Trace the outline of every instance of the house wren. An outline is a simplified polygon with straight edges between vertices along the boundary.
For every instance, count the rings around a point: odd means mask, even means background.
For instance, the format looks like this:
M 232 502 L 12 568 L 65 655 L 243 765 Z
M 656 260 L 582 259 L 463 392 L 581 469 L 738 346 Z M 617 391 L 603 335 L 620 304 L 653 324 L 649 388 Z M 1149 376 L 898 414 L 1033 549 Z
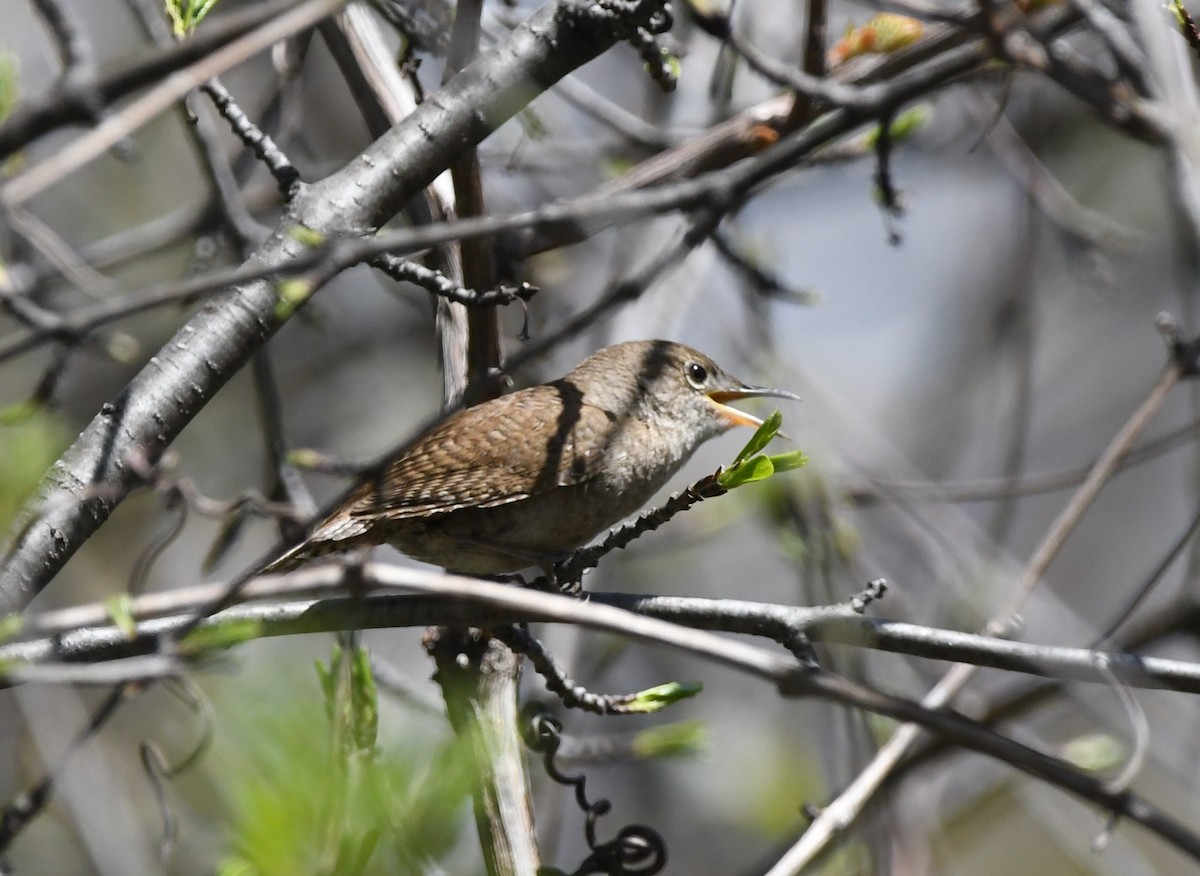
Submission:
M 656 340 L 615 344 L 592 354 L 562 379 L 496 398 L 449 416 L 354 490 L 336 510 L 314 527 L 308 539 L 268 566 L 267 571 L 284 570 L 319 555 L 367 545 L 389 544 L 414 558 L 464 574 L 495 575 L 536 565 L 549 566 L 643 505 L 703 442 L 738 425 L 759 426 L 761 421 L 724 403 L 734 399 L 757 396 L 798 397 L 785 391 L 744 385 L 700 352 L 678 343 Z

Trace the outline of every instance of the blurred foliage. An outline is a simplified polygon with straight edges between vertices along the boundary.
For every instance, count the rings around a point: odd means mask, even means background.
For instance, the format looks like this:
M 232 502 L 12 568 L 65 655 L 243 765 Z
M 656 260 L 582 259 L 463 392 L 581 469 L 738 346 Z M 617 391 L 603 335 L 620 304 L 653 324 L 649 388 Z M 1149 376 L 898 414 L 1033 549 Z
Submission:
M 633 750 L 638 756 L 646 758 L 686 757 L 694 755 L 706 748 L 709 736 L 706 724 L 701 719 L 667 724 L 648 728 L 637 733 L 633 741 Z
M 1064 759 L 1081 768 L 1094 772 L 1105 772 L 1120 767 L 1129 755 L 1128 747 L 1110 733 L 1098 732 L 1090 732 L 1076 737 L 1062 746 L 1061 755 Z
M 381 745 L 359 733 L 352 738 L 365 746 L 354 750 L 339 745 L 329 718 L 337 714 L 338 676 L 357 680 L 360 706 L 369 698 L 359 657 L 345 660 L 337 648 L 329 664 L 318 671 L 326 694 L 323 705 L 316 697 L 317 684 L 304 690 L 288 690 L 286 696 L 240 697 L 238 708 L 225 716 L 232 725 L 219 737 L 208 767 L 217 770 L 226 795 L 229 822 L 228 852 L 216 871 L 222 876 L 276 876 L 325 873 L 339 876 L 408 873 L 439 869 L 430 863 L 444 857 L 458 840 L 469 784 L 467 753 L 453 742 L 416 741 L 407 735 L 401 745 Z
M 0 526 L 5 526 L 16 514 L 19 507 L 34 491 L 41 477 L 67 445 L 67 432 L 60 420 L 41 406 L 27 401 L 0 409 Z
M 811 751 L 806 745 L 794 745 L 781 736 L 772 735 L 763 738 L 764 756 L 747 765 L 745 790 L 754 789 L 754 794 L 747 793 L 743 799 L 742 811 L 744 821 L 760 833 L 772 837 L 792 837 L 804 821 L 803 807 L 807 804 L 823 801 L 826 793 L 819 766 L 810 755 Z
M 17 57 L 9 52 L 0 52 L 0 122 L 4 121 L 11 113 L 19 101 L 19 67 Z
M 812 468 L 787 481 L 773 482 L 755 494 L 761 501 L 761 510 L 775 527 L 778 548 L 789 562 L 798 565 L 834 563 L 839 566 L 850 566 L 861 549 L 861 534 L 851 521 L 842 514 L 825 474 L 818 469 Z
M 136 623 L 133 612 L 133 599 L 131 595 L 123 592 L 111 595 L 104 602 L 106 612 L 114 625 L 129 639 L 133 639 L 136 634 Z
M 186 656 L 195 656 L 207 651 L 227 648 L 260 638 L 263 633 L 263 626 L 260 620 L 252 618 L 228 618 L 208 621 L 205 625 L 193 629 L 180 640 L 177 646 L 179 652 Z
M 344 760 L 357 755 L 368 755 L 374 750 L 378 733 L 378 701 L 377 690 L 370 666 L 368 649 L 354 646 L 348 653 L 338 644 L 334 649 L 328 666 L 317 661 L 315 666 L 325 698 L 327 716 L 333 725 L 335 736 L 339 741 L 339 750 Z
M 877 14 L 861 26 L 848 25 L 844 34 L 828 51 L 827 62 L 832 69 L 855 57 L 866 54 L 888 54 L 912 44 L 924 34 L 924 24 L 917 19 L 896 13 L 882 12 Z
M 3 643 L 14 637 L 20 632 L 23 627 L 23 619 L 22 615 L 14 613 L 6 616 L 0 619 L 0 643 Z
M 893 143 L 898 142 L 913 135 L 929 124 L 933 117 L 933 110 L 931 105 L 926 103 L 920 103 L 899 112 L 889 120 L 887 130 L 889 138 Z M 863 142 L 866 148 L 873 149 L 877 147 L 882 130 L 882 125 L 876 125 L 869 129 L 863 137 Z

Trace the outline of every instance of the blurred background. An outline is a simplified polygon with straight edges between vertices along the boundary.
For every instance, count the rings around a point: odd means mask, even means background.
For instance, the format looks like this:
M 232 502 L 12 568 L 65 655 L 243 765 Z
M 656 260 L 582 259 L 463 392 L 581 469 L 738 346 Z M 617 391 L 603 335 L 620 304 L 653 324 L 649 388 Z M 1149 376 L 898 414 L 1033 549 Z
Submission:
M 804 402 L 784 407 L 784 429 L 811 460 L 809 467 L 705 504 L 602 563 L 587 588 L 819 605 L 844 600 L 878 576 L 891 584 L 879 616 L 973 631 L 1009 598 L 1018 572 L 1091 463 L 1150 390 L 1166 361 L 1154 321 L 1163 310 L 1195 328 L 1196 241 L 1177 203 L 1167 153 L 1117 132 L 1042 75 L 997 67 L 920 105 L 916 128 L 896 144 L 892 169 L 904 212 L 891 216 L 878 202 L 873 154 L 821 156 L 783 176 L 723 223 L 724 240 L 785 288 L 765 290 L 713 245 L 702 246 L 631 304 L 512 376 L 517 386 L 555 378 L 603 344 L 657 336 L 694 344 L 746 380 L 794 389 Z M 202 707 L 160 685 L 128 701 L 94 741 L 62 760 L 102 691 L 31 685 L 0 693 L 0 799 L 9 800 L 51 768 L 60 778 L 52 805 L 10 847 L 13 873 L 307 873 L 328 755 L 328 724 L 314 661 L 329 659 L 329 635 L 261 641 L 237 648 L 193 679 Z M 686 721 L 679 756 L 585 764 L 589 793 L 614 802 L 598 833 L 644 821 L 666 837 L 673 873 L 764 873 L 805 827 L 804 803 L 822 807 L 852 777 L 894 725 L 818 702 L 789 701 L 755 680 L 669 652 L 563 628 L 537 631 L 578 680 L 595 691 L 633 691 L 667 680 L 703 681 L 704 694 L 654 718 L 565 717 L 571 736 L 624 735 Z M 868 817 L 813 873 L 1185 873 L 1190 862 L 1135 825 L 1119 824 L 1103 852 L 1091 848 L 1105 829 L 1103 813 L 976 755 L 934 748 L 891 782 Z M 428 295 L 358 267 L 334 279 L 269 345 L 289 445 L 364 464 L 397 445 L 437 412 L 442 392 Z M 182 115 L 171 112 L 35 200 L 30 211 L 112 283 L 65 280 L 12 229 L 0 229 L 3 262 L 42 272 L 35 291 L 43 305 L 65 309 L 241 260 L 205 213 L 209 193 Z M 1087 646 L 1114 622 L 1197 514 L 1194 389 L 1177 387 L 1141 441 L 1151 449 L 1107 486 L 1021 615 L 1023 640 Z M 369 631 L 364 640 L 401 681 L 405 694 L 381 692 L 379 773 L 389 797 L 386 838 L 365 872 L 483 872 L 438 695 L 417 630 Z M 481 147 L 488 212 L 499 216 L 589 192 L 651 154 L 561 95 L 547 93 Z M 45 410 L 0 425 L 0 515 L 10 520 L 24 490 L 193 311 L 169 306 L 109 325 L 68 359 Z M 777 93 L 678 13 L 669 43 L 682 60 L 678 91 L 664 96 L 628 46 L 619 46 L 572 77 L 575 88 L 635 115 L 674 142 Z M 315 38 L 292 76 L 263 55 L 223 77 L 251 119 L 274 118 L 282 146 L 310 182 L 350 161 L 370 139 L 322 40 Z M 675 242 L 683 223 L 671 217 L 628 224 L 520 262 L 518 277 L 541 288 L 528 307 L 529 334 L 539 339 Z M 226 387 L 175 442 L 175 471 L 221 500 L 270 484 L 259 401 L 248 369 Z M 1117 689 L 1073 684 L 1006 715 L 999 727 L 1022 741 L 1115 774 L 1130 754 L 1131 722 Z M 128 499 L 33 606 L 36 611 L 97 601 L 128 588 L 139 558 L 177 518 L 151 490 Z M 1136 692 L 1152 734 L 1134 789 L 1197 830 L 1197 703 L 1185 694 Z M 223 524 L 193 514 L 145 575 L 147 591 L 231 578 L 274 541 L 275 525 L 257 519 L 215 569 L 201 567 Z M 1149 630 L 1142 651 L 1197 660 L 1194 632 L 1170 624 L 1192 610 L 1196 557 L 1191 543 L 1130 620 Z M 53 46 L 27 1 L 0 4 L 0 51 L 16 59 L 23 99 L 51 86 L 59 69 Z M 895 655 L 822 648 L 826 664 L 891 692 L 920 697 L 947 667 Z M 774 0 L 741 0 L 732 15 L 740 34 L 774 57 L 795 64 L 803 42 L 803 8 Z M 568 870 L 585 855 L 581 812 L 531 763 L 544 856 Z M 141 52 L 147 38 L 124 1 L 69 2 L 103 62 Z M 161 863 L 162 809 L 140 763 L 139 744 L 149 740 L 174 764 L 211 732 L 208 753 L 165 786 L 176 834 L 169 863 Z M 48 345 L 0 362 L 0 405 L 20 406 L 59 354 Z M 271 179 L 225 138 L 253 215 L 269 228 L 280 210 Z M 986 670 L 959 703 L 982 715 L 1026 690 L 1027 681 Z M 166 245 L 105 260 L 136 228 L 195 214 Z M 730 435 L 704 447 L 670 487 L 677 490 L 732 459 L 742 443 Z M 7 173 L 54 153 L 79 132 L 59 129 L 8 161 Z M 535 7 L 485 6 L 485 44 Z M 830 35 L 870 18 L 875 8 L 845 1 L 830 7 Z M 343 490 L 346 480 L 315 473 L 304 476 L 319 504 Z M 514 306 L 503 315 L 505 352 L 521 350 L 522 313 Z M 442 57 L 426 50 L 416 76 L 430 92 L 441 82 Z M 366 799 L 352 816 L 367 825 L 381 816 Z M 17 332 L 18 322 L 0 313 L 0 333 Z

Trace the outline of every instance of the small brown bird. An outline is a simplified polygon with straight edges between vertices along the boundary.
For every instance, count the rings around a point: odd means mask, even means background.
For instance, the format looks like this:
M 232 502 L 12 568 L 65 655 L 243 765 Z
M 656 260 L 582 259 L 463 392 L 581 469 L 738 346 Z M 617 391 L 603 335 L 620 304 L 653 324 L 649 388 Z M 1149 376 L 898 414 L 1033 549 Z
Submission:
M 366 545 L 389 544 L 411 557 L 464 574 L 495 575 L 538 565 L 547 567 L 641 507 L 692 454 L 701 443 L 739 425 L 759 426 L 761 421 L 724 403 L 738 398 L 764 396 L 798 399 L 792 392 L 746 385 L 728 374 L 707 356 L 681 344 L 656 339 L 612 345 L 592 354 L 562 379 L 511 393 L 461 411 L 439 423 L 402 454 L 384 465 L 378 476 L 359 485 L 335 511 L 314 527 L 308 539 L 271 564 L 266 571 L 288 569 L 316 556 Z

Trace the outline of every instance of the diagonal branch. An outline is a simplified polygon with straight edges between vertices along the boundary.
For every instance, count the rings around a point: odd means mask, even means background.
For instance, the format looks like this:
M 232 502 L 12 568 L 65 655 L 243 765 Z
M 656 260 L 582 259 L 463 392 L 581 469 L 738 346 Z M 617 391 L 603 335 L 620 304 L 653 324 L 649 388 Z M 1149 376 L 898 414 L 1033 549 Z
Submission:
M 214 395 L 282 325 L 288 314 L 273 283 L 261 280 L 227 290 L 192 318 L 111 403 L 105 406 L 44 479 L 38 500 L 24 512 L 17 537 L 0 568 L 0 614 L 21 609 L 42 589 L 139 481 L 132 456 L 155 460 Z M 588 8 L 565 2 L 548 4 L 423 103 L 409 118 L 391 129 L 346 166 L 318 183 L 300 188 L 275 231 L 248 262 L 268 269 L 300 254 L 314 234 L 291 234 L 292 229 L 310 229 L 319 239 L 367 235 L 392 217 L 464 151 L 481 141 L 555 81 L 610 48 L 619 38 L 608 20 L 586 14 Z M 309 294 L 329 279 L 333 272 L 318 272 L 307 280 Z M 639 16 L 649 17 L 660 5 L 648 0 L 634 7 Z

